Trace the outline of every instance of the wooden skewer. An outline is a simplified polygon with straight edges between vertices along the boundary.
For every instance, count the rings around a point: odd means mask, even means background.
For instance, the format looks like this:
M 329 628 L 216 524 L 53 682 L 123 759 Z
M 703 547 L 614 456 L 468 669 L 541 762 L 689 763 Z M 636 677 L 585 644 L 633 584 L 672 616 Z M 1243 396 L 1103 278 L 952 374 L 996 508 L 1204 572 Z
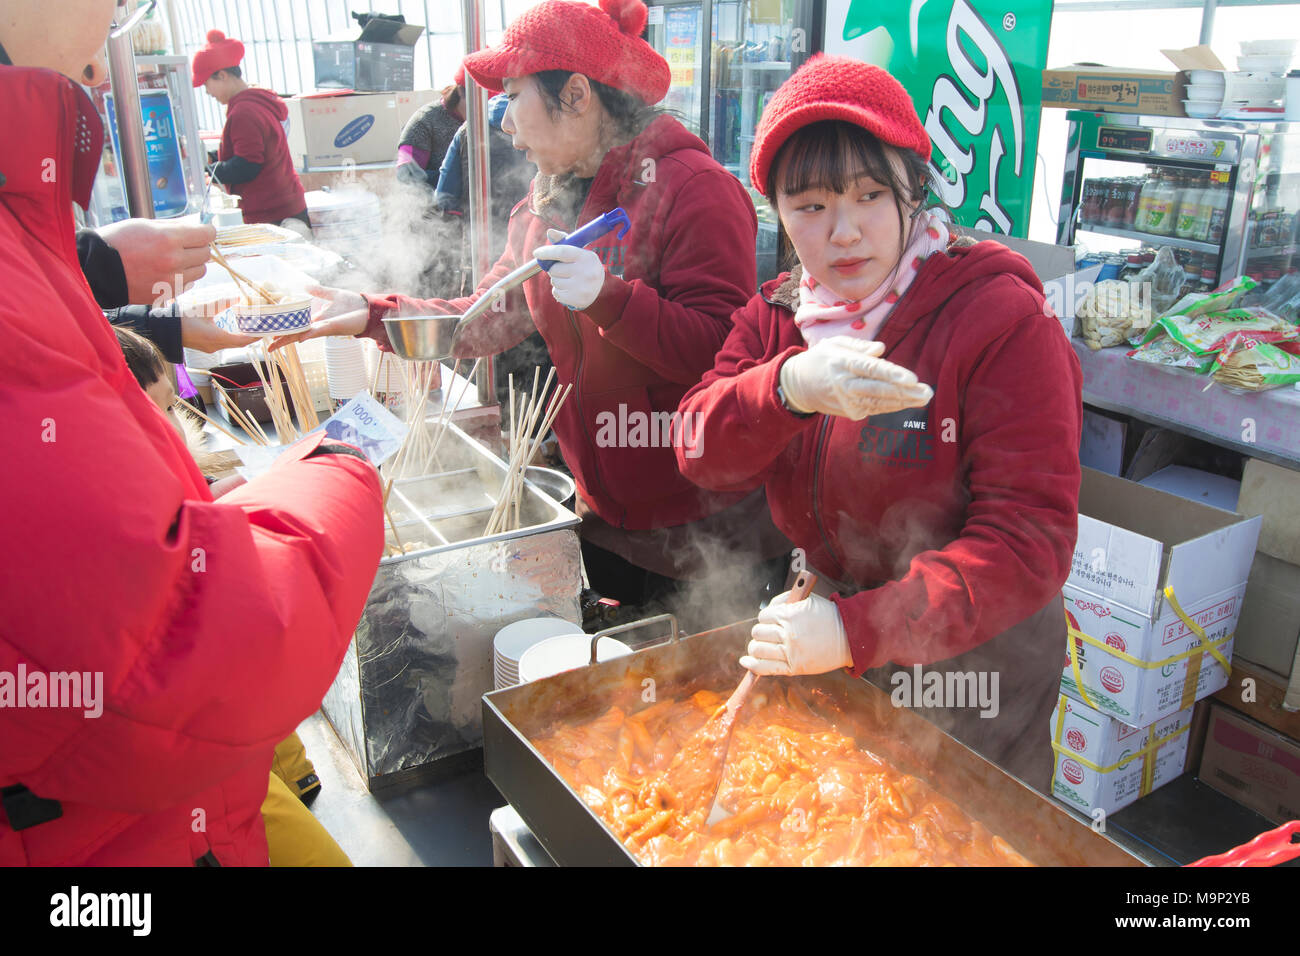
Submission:
M 395 522 L 388 507 L 386 495 L 383 506 L 386 516 L 395 541 L 397 545 L 399 553 L 404 553 L 404 548 L 397 530 Z
M 183 406 L 184 411 L 194 415 L 211 425 L 240 445 L 246 446 L 249 444 L 241 439 L 203 412 L 184 401 L 178 401 L 177 407 Z

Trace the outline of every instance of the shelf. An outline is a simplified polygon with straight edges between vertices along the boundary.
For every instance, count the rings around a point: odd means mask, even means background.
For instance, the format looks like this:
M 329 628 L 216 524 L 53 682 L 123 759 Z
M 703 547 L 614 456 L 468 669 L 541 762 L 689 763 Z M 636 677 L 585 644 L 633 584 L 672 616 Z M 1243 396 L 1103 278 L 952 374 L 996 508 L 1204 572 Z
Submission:
M 1094 352 L 1078 339 L 1071 340 L 1083 372 L 1083 401 L 1090 406 L 1125 414 L 1193 436 L 1242 453 L 1293 468 L 1300 468 L 1300 391 L 1290 386 L 1243 394 L 1230 391 L 1216 383 L 1206 392 L 1207 377 L 1189 371 L 1141 363 L 1126 357 L 1127 347 L 1105 348 Z M 1243 440 L 1243 436 L 1253 430 L 1253 442 Z
M 1098 225 L 1085 225 L 1080 223 L 1075 232 L 1083 231 L 1133 240 L 1159 246 L 1170 246 L 1217 255 L 1221 252 L 1219 244 L 1180 238 L 1173 236 L 1156 235 L 1143 232 Z
M 1300 246 L 1294 244 L 1254 247 L 1246 250 L 1246 256 L 1247 260 L 1253 259 L 1263 256 L 1284 256 L 1295 255 Z

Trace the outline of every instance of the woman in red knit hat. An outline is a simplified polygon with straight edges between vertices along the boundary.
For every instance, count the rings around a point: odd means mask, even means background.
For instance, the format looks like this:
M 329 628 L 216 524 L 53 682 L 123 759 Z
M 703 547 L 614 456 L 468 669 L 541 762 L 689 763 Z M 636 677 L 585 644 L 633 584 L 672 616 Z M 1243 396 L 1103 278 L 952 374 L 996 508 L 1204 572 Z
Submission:
M 905 90 L 884 70 L 848 59 L 821 55 L 807 63 L 775 93 L 757 128 L 750 179 L 772 202 L 800 260 L 791 272 L 765 285 L 742 311 L 712 371 L 683 399 L 682 413 L 701 416 L 702 457 L 678 457 L 684 474 L 707 488 L 747 489 L 765 485 L 777 525 L 801 548 L 834 594 L 790 603 L 782 594 L 760 613 L 743 665 L 760 674 L 815 674 L 843 667 L 889 688 L 896 704 L 920 707 L 922 715 L 1042 791 L 1047 789 L 1052 758 L 1045 732 L 1058 691 L 1066 634 L 1060 591 L 1070 569 L 1077 524 L 1081 382 L 1078 361 L 1044 303 L 1041 284 L 1026 260 L 997 242 L 952 241 L 946 224 L 926 208 L 930 141 Z
M 206 35 L 207 44 L 193 56 L 192 85 L 200 87 L 228 109 L 217 161 L 211 170 L 216 182 L 240 197 L 244 222 L 281 224 L 293 219 L 310 229 L 304 190 L 295 170 L 287 142 L 288 109 L 281 98 L 271 91 L 251 86 L 243 79 L 239 64 L 244 56 L 243 43 L 214 29 Z
M 669 65 L 641 38 L 648 12 L 640 0 L 601 0 L 600 7 L 566 0 L 539 2 L 509 25 L 499 46 L 466 56 L 465 67 L 476 82 L 512 98 L 501 127 L 539 168 L 530 191 L 510 219 L 506 251 L 472 297 L 418 301 L 398 295 L 362 297 L 337 291 L 311 334 L 365 334 L 388 346 L 381 318 L 394 313 L 462 313 L 494 282 L 534 256 L 558 262 L 508 296 L 504 311 L 492 311 L 457 335 L 458 356 L 492 356 L 540 330 L 561 383 L 573 383 L 575 389 L 553 424 L 560 450 L 577 483 L 587 575 L 595 591 L 634 605 L 661 597 L 680 605 L 679 583 L 727 567 L 746 587 L 743 608 L 751 608 L 764 581 L 749 565 L 784 554 L 789 544 L 772 528 L 761 493 L 702 490 L 679 473 L 669 431 L 695 455 L 690 423 L 669 424 L 680 398 L 709 368 L 731 329 L 731 316 L 756 289 L 756 214 L 743 186 L 713 159 L 705 144 L 671 117 L 652 108 L 670 88 Z M 618 207 L 628 211 L 632 227 L 621 239 L 612 232 L 586 249 L 551 244 L 557 237 Z M 707 607 L 699 605 L 718 621 L 742 608 Z

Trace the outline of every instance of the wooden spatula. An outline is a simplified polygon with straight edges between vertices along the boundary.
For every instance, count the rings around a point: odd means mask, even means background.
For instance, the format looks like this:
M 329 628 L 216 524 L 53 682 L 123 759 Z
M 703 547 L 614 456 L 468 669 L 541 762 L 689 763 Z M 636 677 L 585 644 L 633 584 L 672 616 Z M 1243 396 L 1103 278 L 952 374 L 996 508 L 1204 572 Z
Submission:
M 675 794 L 682 808 L 709 809 L 707 822 L 711 824 L 732 815 L 717 803 L 717 795 L 725 768 L 731 739 L 739 712 L 759 679 L 753 672 L 748 672 L 724 705 L 682 747 L 674 757 L 666 771 L 664 779 Z M 790 602 L 802 600 L 808 596 L 816 582 L 816 576 L 805 570 L 799 574 L 791 591 Z

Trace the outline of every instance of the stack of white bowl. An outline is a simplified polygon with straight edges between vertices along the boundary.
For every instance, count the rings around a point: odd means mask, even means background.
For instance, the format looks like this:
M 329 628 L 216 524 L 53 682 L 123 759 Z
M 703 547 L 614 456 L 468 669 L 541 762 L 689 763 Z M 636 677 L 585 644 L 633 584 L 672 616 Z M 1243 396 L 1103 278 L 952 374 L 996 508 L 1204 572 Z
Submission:
M 1288 71 L 1295 51 L 1296 39 L 1271 39 L 1267 40 L 1241 41 L 1241 54 L 1238 58 L 1238 70 L 1254 74 L 1261 73 L 1283 75 Z
M 584 634 L 566 634 L 546 639 L 528 648 L 519 660 L 518 683 L 527 683 L 586 666 L 590 665 L 591 637 Z M 625 644 L 612 638 L 601 638 L 597 648 L 597 661 L 602 662 L 631 654 L 633 650 Z
M 497 632 L 493 644 L 494 676 L 494 688 L 499 689 L 520 683 L 520 660 L 527 651 L 537 644 L 560 635 L 581 636 L 589 648 L 589 639 L 583 636 L 580 625 L 558 618 L 542 617 L 521 620 L 508 625 Z
M 1222 71 L 1208 70 L 1191 70 L 1189 74 L 1189 83 L 1186 89 L 1187 98 L 1183 100 L 1185 111 L 1190 118 L 1207 118 L 1216 116 L 1223 105 L 1226 83 L 1226 79 Z
M 363 342 L 355 338 L 332 336 L 327 339 L 324 350 L 329 396 L 334 401 L 347 401 L 368 388 L 369 382 Z

